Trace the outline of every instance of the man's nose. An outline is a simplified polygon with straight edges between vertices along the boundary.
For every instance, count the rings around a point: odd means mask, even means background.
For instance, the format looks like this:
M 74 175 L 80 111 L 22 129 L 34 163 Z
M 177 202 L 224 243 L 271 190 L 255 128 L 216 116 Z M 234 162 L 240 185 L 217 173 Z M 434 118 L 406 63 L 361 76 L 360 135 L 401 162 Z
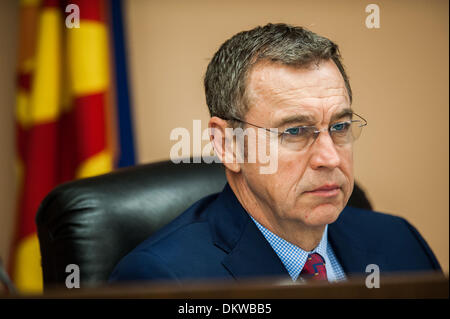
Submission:
M 311 158 L 310 163 L 313 169 L 318 169 L 323 167 L 332 169 L 338 167 L 340 164 L 340 157 L 336 149 L 336 147 L 331 137 L 328 132 L 321 132 L 317 137 L 312 146 L 312 151 L 313 153 Z

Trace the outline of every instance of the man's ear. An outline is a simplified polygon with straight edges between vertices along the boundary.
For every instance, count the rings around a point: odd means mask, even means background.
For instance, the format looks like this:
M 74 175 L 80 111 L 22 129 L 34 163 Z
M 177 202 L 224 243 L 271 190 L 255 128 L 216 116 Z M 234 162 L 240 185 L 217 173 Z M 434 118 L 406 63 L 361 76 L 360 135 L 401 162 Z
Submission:
M 226 168 L 235 173 L 238 173 L 240 170 L 240 165 L 237 159 L 235 151 L 235 140 L 233 136 L 235 134 L 226 134 L 226 129 L 227 127 L 229 132 L 233 128 L 228 127 L 227 121 L 222 119 L 218 117 L 212 117 L 209 122 L 208 125 L 210 137 L 210 141 L 212 144 L 215 152 L 217 156 L 225 166 Z

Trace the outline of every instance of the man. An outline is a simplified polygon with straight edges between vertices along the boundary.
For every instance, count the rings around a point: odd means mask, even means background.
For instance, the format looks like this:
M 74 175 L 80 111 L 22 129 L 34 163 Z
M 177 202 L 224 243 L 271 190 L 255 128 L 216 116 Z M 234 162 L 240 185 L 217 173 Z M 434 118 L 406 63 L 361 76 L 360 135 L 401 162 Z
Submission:
M 302 28 L 281 24 L 269 24 L 235 35 L 223 44 L 209 64 L 204 81 L 207 102 L 211 116 L 209 126 L 215 151 L 225 167 L 228 182 L 222 193 L 209 196 L 196 203 L 180 216 L 129 254 L 118 264 L 111 277 L 111 281 L 152 280 L 173 280 L 179 282 L 186 280 L 211 278 L 230 279 L 271 276 L 289 276 L 293 281 L 319 279 L 331 281 L 345 280 L 349 275 L 363 273 L 370 264 L 378 265 L 380 272 L 441 270 L 437 260 L 419 233 L 405 219 L 346 206 L 354 186 L 353 165 L 353 144 L 367 122 L 351 110 L 352 92 L 336 44 L 327 39 Z M 264 175 L 260 170 L 265 164 L 259 159 L 250 162 L 249 157 L 268 145 L 276 145 L 276 152 L 271 154 L 271 160 L 276 162 L 276 171 Z M 230 128 L 240 128 L 254 133 L 239 141 L 235 136 L 228 134 Z

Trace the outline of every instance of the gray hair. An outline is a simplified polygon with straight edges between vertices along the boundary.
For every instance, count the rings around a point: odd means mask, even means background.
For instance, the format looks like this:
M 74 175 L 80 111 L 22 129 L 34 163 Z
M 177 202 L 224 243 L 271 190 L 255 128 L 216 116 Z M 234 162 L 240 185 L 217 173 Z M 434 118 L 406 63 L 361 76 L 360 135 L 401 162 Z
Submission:
M 226 119 L 237 118 L 244 118 L 249 106 L 249 102 L 246 96 L 246 83 L 253 66 L 260 62 L 265 61 L 303 68 L 330 59 L 334 61 L 343 77 L 351 104 L 352 98 L 352 93 L 348 77 L 342 64 L 338 46 L 330 40 L 314 33 L 304 28 L 283 24 L 268 24 L 263 27 L 259 26 L 251 30 L 238 33 L 221 45 L 208 65 L 204 80 L 206 99 L 210 115 Z

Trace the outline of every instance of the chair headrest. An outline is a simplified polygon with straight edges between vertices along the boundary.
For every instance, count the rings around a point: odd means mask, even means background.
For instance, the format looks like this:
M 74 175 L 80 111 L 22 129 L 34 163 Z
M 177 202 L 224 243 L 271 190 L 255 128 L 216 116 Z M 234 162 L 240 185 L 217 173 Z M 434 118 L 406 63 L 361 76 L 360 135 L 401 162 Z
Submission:
M 177 216 L 202 197 L 222 190 L 226 182 L 224 170 L 221 164 L 191 163 L 174 164 L 170 160 L 123 169 L 108 174 L 70 182 L 57 187 L 42 202 L 37 214 L 36 219 L 41 250 L 44 283 L 63 283 L 67 275 L 64 270 L 68 264 L 76 264 L 80 267 L 81 279 L 84 283 L 106 281 L 118 261 L 141 242 Z

